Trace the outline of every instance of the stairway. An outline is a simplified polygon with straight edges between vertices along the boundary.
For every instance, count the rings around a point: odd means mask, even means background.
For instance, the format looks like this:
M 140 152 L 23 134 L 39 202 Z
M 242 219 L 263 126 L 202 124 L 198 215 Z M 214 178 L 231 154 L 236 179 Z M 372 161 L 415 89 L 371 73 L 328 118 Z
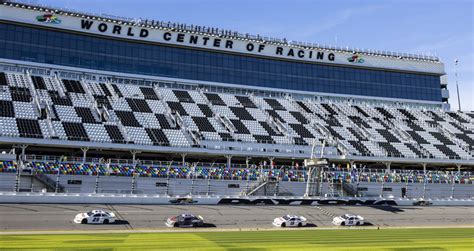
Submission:
M 243 192 L 243 195 L 250 196 L 275 196 L 279 195 L 279 181 L 275 178 L 271 178 L 265 177 L 253 186 L 249 187 L 250 188 L 246 190 L 248 191 Z

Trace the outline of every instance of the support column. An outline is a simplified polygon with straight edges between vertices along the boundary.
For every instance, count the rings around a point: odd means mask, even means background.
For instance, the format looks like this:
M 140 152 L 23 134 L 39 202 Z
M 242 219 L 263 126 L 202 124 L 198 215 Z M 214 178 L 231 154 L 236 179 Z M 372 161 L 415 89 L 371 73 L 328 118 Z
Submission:
M 173 162 L 170 162 L 167 168 L 167 178 L 166 182 L 167 180 L 166 186 L 165 195 L 169 196 L 170 180 L 170 170 L 172 163 Z
M 380 197 L 383 198 L 384 196 L 385 181 L 384 177 L 382 177 L 382 181 L 381 190 Z
M 61 170 L 61 165 L 58 169 L 56 180 L 55 189 L 55 193 L 58 193 L 59 191 L 60 180 Z
M 227 168 L 229 168 L 230 170 L 231 166 L 231 162 L 232 164 L 231 160 L 233 156 L 231 155 L 226 155 L 224 156 L 227 160 Z
M 83 153 L 83 161 L 82 159 L 83 164 L 86 162 L 87 152 L 89 149 L 88 147 L 83 147 L 85 148 L 81 148 L 81 150 Z
M 391 162 L 387 162 L 385 163 L 386 167 L 386 173 L 389 173 L 391 169 Z
M 15 189 L 14 187 L 15 192 L 19 192 L 20 190 L 20 184 L 21 176 L 21 172 L 24 167 L 24 163 L 26 160 L 26 158 L 25 151 L 28 146 L 29 145 L 20 145 L 21 150 L 21 154 L 19 160 L 19 164 L 17 167 L 16 177 L 15 184 Z
M 245 193 L 247 193 L 249 189 L 250 177 L 250 169 L 249 164 L 251 157 L 246 157 L 246 168 L 248 171 L 246 179 L 246 186 Z
M 141 153 L 140 151 L 132 150 L 129 152 L 132 154 L 132 158 L 133 164 L 134 166 L 136 163 L 136 154 Z
M 26 158 L 25 151 L 28 146 L 29 145 L 20 145 L 21 151 L 21 159 L 22 161 L 26 161 Z
M 320 168 L 319 166 L 318 173 L 319 178 L 318 182 L 319 186 L 317 193 L 318 191 L 318 196 L 322 197 L 323 195 L 323 190 L 324 174 L 325 176 L 324 170 L 325 166 L 321 166 Z
M 454 196 L 455 190 L 455 175 L 454 177 L 453 172 L 451 172 L 452 177 L 451 182 L 452 182 L 451 193 L 451 198 L 452 198 L 456 197 Z M 457 169 L 458 173 L 459 176 L 461 173 L 461 166 L 463 165 L 459 164 L 456 164 Z
M 423 191 L 422 196 L 423 200 L 425 199 L 426 191 L 426 185 L 427 181 L 426 176 L 426 169 L 427 165 L 426 163 L 422 163 L 423 169 Z
M 249 169 L 249 164 L 251 157 L 246 157 L 246 168 Z
M 133 165 L 132 179 L 131 184 L 131 194 L 133 194 L 135 193 L 136 185 L 136 179 L 137 177 L 136 172 L 136 168 L 139 163 L 139 162 L 136 157 L 136 154 L 141 153 L 140 151 L 132 150 L 131 150 Z
M 310 184 L 311 180 L 312 172 L 313 171 L 315 167 L 309 166 L 308 167 L 307 178 L 305 192 L 304 197 L 309 197 L 310 195 Z
M 207 181 L 207 189 L 206 196 L 209 196 L 210 194 L 211 183 L 210 182 L 210 176 L 208 176 Z
M 275 158 L 273 157 L 268 157 L 268 158 L 270 162 L 270 169 L 273 170 L 274 166 L 274 162 L 273 162 Z
M 193 192 L 194 192 L 195 176 L 195 169 L 198 164 L 199 163 L 193 163 L 191 167 L 191 179 L 192 179 L 191 183 L 191 187 L 189 195 L 192 196 Z
M 185 165 L 186 163 L 186 158 L 187 154 L 186 153 L 182 153 L 181 155 L 182 159 L 182 166 L 183 168 L 187 166 Z
M 452 185 L 451 190 L 451 194 L 450 198 L 452 199 L 454 198 L 455 184 L 455 177 L 453 174 L 451 179 Z

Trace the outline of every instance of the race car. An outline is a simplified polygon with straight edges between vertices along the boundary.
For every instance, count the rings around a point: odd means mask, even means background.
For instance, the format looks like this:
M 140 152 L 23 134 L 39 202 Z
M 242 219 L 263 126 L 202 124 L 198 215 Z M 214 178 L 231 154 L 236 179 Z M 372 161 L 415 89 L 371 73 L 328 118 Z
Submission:
M 167 220 L 165 224 L 169 227 L 196 227 L 203 226 L 204 222 L 203 221 L 203 217 L 198 215 L 199 216 L 196 216 L 192 214 L 181 214 L 181 215 L 170 217 Z
M 273 224 L 274 226 L 281 227 L 301 227 L 306 226 L 307 219 L 305 217 L 293 215 L 284 215 L 286 216 L 279 217 L 274 219 Z
M 356 226 L 363 225 L 364 223 L 364 218 L 359 215 L 345 214 L 346 215 L 339 216 L 334 218 L 332 222 L 334 224 L 340 226 Z
M 114 223 L 116 219 L 116 215 L 112 212 L 108 212 L 103 210 L 93 210 L 85 213 L 81 213 L 76 215 L 73 221 L 76 223 L 87 224 L 105 224 Z

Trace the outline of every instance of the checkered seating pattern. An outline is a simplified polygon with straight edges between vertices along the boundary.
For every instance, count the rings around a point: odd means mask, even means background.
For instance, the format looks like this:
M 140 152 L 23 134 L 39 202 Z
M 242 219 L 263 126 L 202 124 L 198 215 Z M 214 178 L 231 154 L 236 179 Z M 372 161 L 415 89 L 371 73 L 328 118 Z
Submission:
M 410 108 L 341 103 L 322 103 L 311 100 L 295 100 L 290 97 L 264 97 L 252 95 L 215 93 L 200 89 L 188 90 L 130 84 L 59 78 L 55 76 L 35 76 L 14 72 L 0 72 L 0 137 L 18 137 L 111 143 L 180 147 L 201 147 L 204 141 L 232 141 L 256 144 L 311 145 L 315 142 L 322 142 L 329 137 L 331 144 L 336 145 L 342 154 L 351 155 L 380 156 L 411 158 L 466 159 L 474 157 L 474 116 L 472 112 L 445 112 Z

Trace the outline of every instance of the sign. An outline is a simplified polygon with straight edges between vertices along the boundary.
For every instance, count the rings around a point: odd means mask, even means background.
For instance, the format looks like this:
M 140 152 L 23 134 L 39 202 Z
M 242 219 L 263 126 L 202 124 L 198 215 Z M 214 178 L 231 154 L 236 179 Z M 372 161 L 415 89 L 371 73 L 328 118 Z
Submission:
M 348 58 L 347 59 L 348 62 L 352 63 L 356 63 L 361 64 L 365 62 L 365 60 L 359 55 L 354 55 Z
M 246 42 L 239 40 L 234 40 L 217 36 L 203 35 L 180 32 L 174 32 L 156 29 L 137 28 L 129 26 L 114 24 L 87 19 L 80 19 L 80 29 L 86 31 L 98 32 L 99 33 L 116 35 L 116 36 L 137 38 L 161 42 L 163 41 L 175 44 L 180 44 L 190 46 L 196 46 L 215 49 L 224 49 L 228 51 L 234 51 L 273 56 L 278 56 L 290 58 L 306 59 L 316 61 L 335 61 L 335 53 L 329 52 L 311 50 L 282 46 L 268 45 L 264 43 L 250 42 Z
M 56 24 L 60 24 L 61 22 L 61 21 L 56 15 L 47 13 L 42 15 L 36 16 L 36 20 L 39 22 L 49 23 Z
M 144 27 L 135 25 L 100 20 L 96 17 L 79 15 L 69 15 L 54 13 L 45 13 L 41 11 L 26 8 L 4 5 L 0 5 L 0 20 L 7 22 L 22 23 L 28 25 L 44 26 L 50 28 L 54 26 L 59 31 L 70 31 L 98 35 L 111 38 L 121 38 L 138 41 L 177 46 L 187 48 L 195 48 L 211 50 L 218 52 L 227 52 L 268 57 L 274 59 L 283 59 L 306 62 L 318 62 L 328 64 L 346 65 L 350 66 L 359 65 L 367 68 L 388 69 L 445 75 L 444 65 L 438 62 L 409 60 L 392 57 L 383 57 L 372 55 L 354 55 L 348 52 L 288 45 L 221 36 L 204 33 Z

